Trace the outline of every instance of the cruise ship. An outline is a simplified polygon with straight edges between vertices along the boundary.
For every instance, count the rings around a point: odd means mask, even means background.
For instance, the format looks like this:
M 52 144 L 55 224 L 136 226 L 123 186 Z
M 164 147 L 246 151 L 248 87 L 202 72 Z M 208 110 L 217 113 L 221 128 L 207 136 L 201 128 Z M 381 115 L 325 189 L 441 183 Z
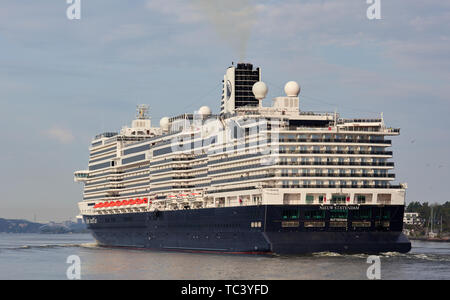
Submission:
M 274 98 L 271 106 L 263 106 L 263 100 L 269 91 L 267 85 L 261 81 L 261 69 L 247 62 L 229 66 L 224 74 L 220 112 L 214 115 L 209 107 L 203 105 L 196 112 L 162 118 L 157 126 L 152 125 L 147 105 L 138 105 L 136 119 L 119 131 L 98 134 L 91 142 L 88 169 L 74 172 L 75 181 L 84 183 L 83 199 L 79 203 L 80 214 L 100 246 L 141 248 L 168 251 L 183 251 L 227 253 L 274 254 L 298 254 L 320 252 L 356 253 L 407 252 L 412 248 L 410 242 L 402 232 L 406 184 L 394 183 L 395 179 L 391 137 L 399 135 L 400 129 L 386 126 L 382 115 L 373 119 L 345 119 L 335 112 L 321 113 L 300 110 L 300 86 L 294 81 L 287 82 L 284 89 L 285 94 Z

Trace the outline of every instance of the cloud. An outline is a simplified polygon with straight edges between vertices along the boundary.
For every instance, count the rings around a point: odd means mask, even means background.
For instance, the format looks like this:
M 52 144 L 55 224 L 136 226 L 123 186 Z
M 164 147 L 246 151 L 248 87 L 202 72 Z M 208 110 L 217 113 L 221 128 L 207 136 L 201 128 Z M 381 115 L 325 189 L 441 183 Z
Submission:
M 160 14 L 168 16 L 172 16 L 177 22 L 185 24 L 194 23 L 200 22 L 205 20 L 205 16 L 199 11 L 197 11 L 193 5 L 191 5 L 190 1 L 180 0 L 167 1 L 165 0 L 148 0 L 146 3 L 146 7 L 148 10 L 156 12 Z
M 230 0 L 226 1 L 216 0 L 192 0 L 194 5 L 205 14 L 210 23 L 213 25 L 217 33 L 227 44 L 232 46 L 233 50 L 237 53 L 241 61 L 245 58 L 250 35 L 253 27 L 257 21 L 257 13 L 253 1 L 249 0 Z
M 75 140 L 75 138 L 71 132 L 66 129 L 60 128 L 55 126 L 51 128 L 45 131 L 44 130 L 44 135 L 53 140 L 55 140 L 62 144 L 69 144 Z
M 117 27 L 110 32 L 106 34 L 100 39 L 106 43 L 118 41 L 122 41 L 135 39 L 137 40 L 143 38 L 148 34 L 144 26 L 140 24 L 122 24 Z
M 411 0 L 406 3 L 382 1 L 382 20 L 371 21 L 367 19 L 366 12 L 369 6 L 363 0 L 321 0 L 288 0 L 277 2 L 265 0 L 257 1 L 228 1 L 224 4 L 214 0 L 165 1 L 161 0 L 147 0 L 146 9 L 164 16 L 173 23 L 188 25 L 187 31 L 193 32 L 193 24 L 212 24 L 219 38 L 232 48 L 239 57 L 249 57 L 247 49 L 251 50 L 256 47 L 261 51 L 272 48 L 274 44 L 279 44 L 279 51 L 283 51 L 289 56 L 302 53 L 306 56 L 321 55 L 312 52 L 319 47 L 377 47 L 380 60 L 405 69 L 419 68 L 431 73 L 437 71 L 445 75 L 449 75 L 450 56 L 448 50 L 450 46 L 450 27 L 446 24 L 450 22 L 450 4 L 444 1 L 436 0 L 423 1 Z M 204 33 L 194 28 L 199 34 L 192 39 L 198 42 L 204 40 Z
M 58 209 L 58 216 L 68 216 L 75 213 L 80 190 L 67 185 L 73 170 L 85 167 L 91 135 L 127 123 L 137 101 L 151 104 L 153 117 L 184 113 L 188 104 L 198 107 L 201 95 L 205 105 L 218 108 L 220 99 L 220 83 L 225 66 L 238 58 L 239 45 L 248 38 L 246 53 L 247 60 L 263 68 L 263 79 L 269 86 L 268 105 L 271 97 L 283 94 L 284 82 L 296 79 L 302 86 L 302 110 L 337 110 L 341 115 L 350 117 L 367 116 L 371 112 L 384 111 L 387 124 L 402 127 L 402 134 L 395 142 L 394 149 L 399 155 L 397 173 L 400 180 L 410 182 L 409 200 L 431 197 L 421 190 L 422 183 L 434 187 L 432 198 L 444 199 L 447 191 L 440 182 L 449 176 L 446 162 L 450 139 L 445 123 L 450 107 L 450 84 L 450 1 L 434 0 L 382 1 L 382 20 L 369 21 L 366 17 L 367 3 L 363 0 L 253 0 L 254 10 L 244 10 L 236 0 L 221 1 L 229 13 L 237 12 L 233 18 L 226 18 L 207 0 L 149 0 L 130 2 L 115 0 L 82 2 L 82 21 L 68 21 L 65 14 L 67 6 L 66 1 L 0 1 L 0 47 L 3 55 L 0 59 L 0 124 L 7 128 L 14 128 L 14 132 L 3 131 L 2 139 L 7 146 L 0 150 L 8 176 L 2 179 L 6 184 L 5 199 L 14 199 L 18 187 L 15 182 L 25 182 L 31 193 L 24 193 L 23 198 L 35 199 L 36 193 L 45 196 L 48 189 L 56 189 L 51 201 L 58 203 L 59 195 L 65 195 L 68 208 Z M 414 161 L 421 156 L 434 159 L 430 162 L 433 166 L 444 165 L 439 172 L 426 177 Z M 44 170 L 50 180 L 36 182 L 33 170 Z M 243 32 L 243 38 L 236 40 L 231 32 L 237 28 L 251 29 Z M 38 214 L 53 218 L 55 212 L 42 209 Z M 20 208 L 3 212 L 10 215 L 22 213 Z M 232 20 L 229 31 L 220 32 L 220 26 L 228 26 Z M 36 128 L 37 134 L 30 136 L 29 128 Z M 43 138 L 51 143 L 38 143 Z M 45 183 L 58 183 L 56 188 Z M 417 138 L 412 148 L 410 141 Z
M 211 25 L 221 40 L 232 48 L 236 55 L 242 60 L 245 58 L 248 45 L 253 26 L 257 23 L 257 7 L 253 0 L 229 0 L 225 1 L 219 0 L 209 0 L 169 1 L 154 0 L 146 2 L 146 8 L 161 14 L 171 16 L 178 22 L 184 24 L 207 23 Z

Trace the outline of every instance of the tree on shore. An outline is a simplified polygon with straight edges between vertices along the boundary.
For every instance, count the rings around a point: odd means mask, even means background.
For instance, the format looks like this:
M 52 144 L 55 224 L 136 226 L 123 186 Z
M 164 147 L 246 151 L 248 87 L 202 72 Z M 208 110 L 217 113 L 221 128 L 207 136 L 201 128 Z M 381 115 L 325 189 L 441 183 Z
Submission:
M 442 218 L 442 226 L 443 232 L 450 232 L 450 202 L 448 201 L 443 204 L 430 204 L 427 202 L 422 203 L 418 202 L 412 202 L 408 204 L 406 208 L 406 212 L 414 212 L 419 213 L 419 218 L 426 220 L 425 225 L 428 225 L 431 218 L 431 208 L 433 208 L 433 227 L 439 229 L 440 229 L 441 225 L 441 216 Z

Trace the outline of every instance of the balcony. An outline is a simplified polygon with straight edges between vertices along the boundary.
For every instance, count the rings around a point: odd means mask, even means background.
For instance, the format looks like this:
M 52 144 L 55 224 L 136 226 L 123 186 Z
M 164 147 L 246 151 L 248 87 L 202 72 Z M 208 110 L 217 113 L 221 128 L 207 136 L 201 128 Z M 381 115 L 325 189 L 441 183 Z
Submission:
M 280 165 L 295 165 L 314 166 L 319 165 L 326 166 L 386 166 L 393 167 L 395 163 L 391 162 L 301 162 L 303 161 L 297 162 L 287 162 L 281 161 L 277 164 Z
M 400 185 L 388 185 L 390 184 L 384 185 L 341 185 L 337 184 L 333 185 L 327 185 L 323 184 L 319 185 L 315 185 L 311 184 L 307 185 L 303 184 L 295 185 L 291 185 L 281 184 L 283 185 L 279 185 L 283 188 L 345 188 L 366 189 L 400 189 L 404 188 Z
M 395 178 L 395 174 L 360 174 L 362 173 L 354 174 L 334 174 L 325 173 L 319 174 L 313 173 L 315 174 L 307 173 L 300 173 L 294 174 L 296 173 L 289 174 L 283 173 L 282 172 L 281 177 L 334 177 L 332 178 L 341 177 L 362 178 L 390 178 L 394 179 Z
M 371 144 L 386 144 L 391 145 L 393 141 L 389 140 L 364 140 L 342 139 L 295 139 L 285 138 L 281 138 L 280 137 L 279 142 L 290 143 L 350 143 Z
M 288 150 L 280 149 L 278 154 L 338 154 L 365 155 L 387 155 L 392 156 L 394 152 L 390 151 L 364 151 L 342 150 Z

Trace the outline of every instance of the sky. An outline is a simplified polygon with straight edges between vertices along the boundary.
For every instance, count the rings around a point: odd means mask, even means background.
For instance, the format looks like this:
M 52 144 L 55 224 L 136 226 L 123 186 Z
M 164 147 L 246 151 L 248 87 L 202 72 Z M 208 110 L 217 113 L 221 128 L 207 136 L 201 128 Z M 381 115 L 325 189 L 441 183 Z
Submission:
M 78 214 L 77 202 L 82 199 L 82 185 L 73 182 L 73 171 L 87 168 L 89 144 L 94 135 L 106 131 L 118 131 L 135 117 L 136 104 L 149 104 L 153 123 L 157 125 L 161 117 L 193 112 L 203 105 L 209 105 L 215 113 L 219 111 L 223 73 L 232 62 L 250 62 L 262 68 L 262 79 L 270 89 L 265 104 L 269 104 L 271 98 L 282 95 L 284 83 L 295 79 L 301 86 L 300 109 L 308 111 L 338 111 L 345 118 L 376 117 L 382 112 L 387 125 L 401 129 L 401 135 L 392 139 L 397 182 L 408 182 L 407 203 L 414 201 L 443 203 L 448 200 L 450 172 L 449 154 L 450 76 L 450 2 L 439 0 L 380 0 L 381 19 L 368 20 L 366 0 L 226 0 L 137 0 L 133 1 L 105 0 L 81 0 L 81 19 L 68 20 L 66 12 L 69 6 L 65 0 L 1 0 L 0 5 L 0 148 L 0 218 L 22 218 L 44 222 L 72 219 Z

